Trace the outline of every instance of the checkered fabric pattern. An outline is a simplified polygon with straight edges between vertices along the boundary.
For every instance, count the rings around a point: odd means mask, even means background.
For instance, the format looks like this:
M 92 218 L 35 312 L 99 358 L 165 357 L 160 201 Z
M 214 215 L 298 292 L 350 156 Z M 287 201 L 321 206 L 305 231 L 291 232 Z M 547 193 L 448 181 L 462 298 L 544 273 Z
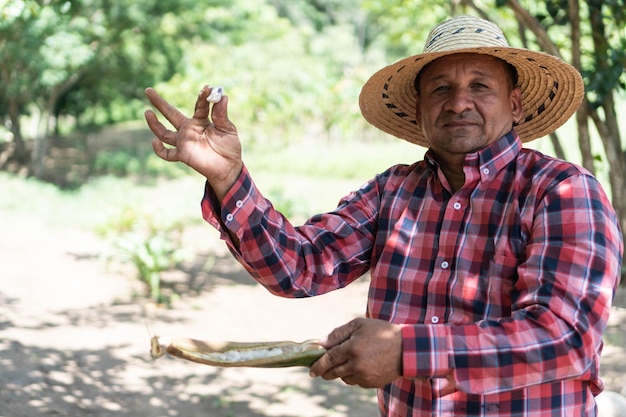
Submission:
M 208 186 L 202 204 L 203 217 L 219 230 L 231 251 L 252 276 L 274 294 L 287 297 L 313 296 L 341 288 L 369 272 L 371 279 L 366 316 L 403 325 L 403 376 L 379 391 L 380 414 L 386 416 L 595 416 L 594 396 L 602 390 L 599 367 L 602 339 L 620 273 L 623 244 L 615 212 L 597 180 L 578 166 L 524 148 L 514 131 L 484 149 L 465 158 L 465 185 L 453 194 L 431 151 L 417 164 L 393 166 L 342 199 L 334 211 L 314 216 L 303 225 L 295 228 L 265 200 L 245 169 L 223 202 L 217 202 Z M 239 239 L 238 247 L 230 240 L 229 231 Z

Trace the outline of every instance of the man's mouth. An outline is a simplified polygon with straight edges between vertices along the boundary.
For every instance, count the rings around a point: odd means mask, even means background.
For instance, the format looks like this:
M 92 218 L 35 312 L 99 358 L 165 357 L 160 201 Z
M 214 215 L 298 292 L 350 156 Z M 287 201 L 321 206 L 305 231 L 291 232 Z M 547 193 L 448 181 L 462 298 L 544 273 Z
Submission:
M 443 127 L 450 128 L 460 128 L 471 127 L 476 126 L 476 124 L 471 122 L 465 121 L 457 121 L 455 122 L 448 122 L 443 124 Z
M 476 117 L 472 117 L 468 115 L 463 116 L 465 117 L 444 117 L 441 121 L 441 126 L 445 128 L 463 128 L 476 126 L 480 124 L 480 120 Z

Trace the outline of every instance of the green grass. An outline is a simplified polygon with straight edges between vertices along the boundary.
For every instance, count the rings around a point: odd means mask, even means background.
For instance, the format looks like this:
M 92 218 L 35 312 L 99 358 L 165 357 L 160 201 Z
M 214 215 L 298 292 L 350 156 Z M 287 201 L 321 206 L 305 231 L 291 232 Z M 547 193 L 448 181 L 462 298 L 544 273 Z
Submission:
M 319 143 L 309 143 L 286 146 L 279 146 L 267 149 L 255 149 L 248 151 L 244 148 L 244 159 L 249 168 L 257 172 L 282 173 L 307 177 L 349 180 L 353 179 L 366 180 L 390 166 L 399 163 L 412 163 L 422 158 L 425 149 L 399 139 L 389 138 L 388 140 L 371 143 L 362 143 L 355 141 L 331 144 Z
M 90 181 L 77 190 L 65 191 L 52 185 L 29 179 L 25 179 L 5 173 L 0 173 L 0 182 L 2 189 L 0 196 L 0 211 L 13 212 L 45 220 L 47 226 L 93 228 L 131 207 L 138 212 L 150 213 L 156 217 L 190 218 L 200 213 L 199 202 L 202 196 L 203 183 L 201 179 L 189 176 L 167 182 L 159 181 L 150 186 L 142 185 L 130 179 L 111 177 L 104 177 Z
M 109 220 L 130 208 L 139 213 L 148 213 L 159 221 L 201 221 L 199 204 L 203 194 L 204 179 L 188 169 L 186 175 L 170 176 L 144 181 L 135 176 L 121 177 L 107 176 L 91 179 L 76 190 L 62 190 L 53 185 L 0 172 L 0 210 L 26 214 L 45 219 L 51 225 L 93 228 Z M 327 146 L 304 145 L 272 149 L 244 151 L 244 160 L 261 190 L 267 197 L 275 197 L 278 208 L 282 205 L 299 217 L 333 209 L 340 197 L 357 188 L 364 182 L 394 163 L 410 163 L 423 157 L 423 149 L 401 140 L 390 139 L 388 143 L 364 144 L 346 144 Z

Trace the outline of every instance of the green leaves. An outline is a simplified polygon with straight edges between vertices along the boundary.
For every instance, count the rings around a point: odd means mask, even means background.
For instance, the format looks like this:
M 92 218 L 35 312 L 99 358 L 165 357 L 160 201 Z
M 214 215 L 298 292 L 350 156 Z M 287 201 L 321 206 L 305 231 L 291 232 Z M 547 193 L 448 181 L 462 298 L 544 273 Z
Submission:
M 132 264 L 136 268 L 137 276 L 146 286 L 146 292 L 155 303 L 168 303 L 172 300 L 162 292 L 161 283 L 161 274 L 173 268 L 185 259 L 185 254 L 183 250 L 182 237 L 184 226 L 181 222 L 167 223 L 156 219 L 148 214 L 138 212 L 132 209 L 126 209 L 120 216 L 103 225 L 99 229 L 100 235 L 111 237 L 118 252 L 115 257 Z
M 79 33 L 74 31 L 70 32 L 58 32 L 46 38 L 43 42 L 39 51 L 41 57 L 47 65 L 42 71 L 40 81 L 43 88 L 52 88 L 61 84 L 80 69 L 86 66 L 94 59 L 95 51 L 85 44 Z

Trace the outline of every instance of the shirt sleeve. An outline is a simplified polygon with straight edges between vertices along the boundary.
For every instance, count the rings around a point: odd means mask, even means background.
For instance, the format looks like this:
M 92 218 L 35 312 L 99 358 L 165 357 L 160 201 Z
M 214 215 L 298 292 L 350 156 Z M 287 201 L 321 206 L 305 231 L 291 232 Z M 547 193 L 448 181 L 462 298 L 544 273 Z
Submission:
M 410 378 L 422 378 L 426 379 L 437 378 L 442 378 L 451 372 L 450 361 L 453 345 L 449 326 L 425 325 L 401 325 L 402 329 L 403 357 L 403 376 Z
M 239 178 L 220 204 L 207 184 L 201 205 L 204 219 L 217 228 L 233 255 L 256 280 L 274 294 L 286 297 L 305 297 L 321 294 L 343 287 L 367 272 L 376 228 L 376 187 L 374 183 L 344 198 L 335 211 L 315 216 L 299 227 L 295 227 L 262 196 L 245 167 Z M 231 233 L 239 240 L 238 244 L 231 239 Z
M 569 177 L 549 188 L 539 203 L 535 213 L 524 262 L 518 268 L 518 279 L 514 286 L 512 317 L 493 321 L 485 321 L 472 325 L 452 326 L 452 360 L 457 384 L 463 391 L 485 394 L 567 379 L 582 379 L 597 381 L 603 333 L 606 327 L 615 291 L 620 277 L 623 246 L 622 237 L 615 214 L 608 199 L 595 179 L 589 175 L 582 174 Z
M 595 393 L 602 389 L 598 373 L 603 336 L 621 271 L 623 244 L 619 224 L 608 199 L 595 178 L 582 174 L 568 177 L 548 189 L 536 207 L 524 259 L 517 269 L 517 277 L 512 296 L 512 316 L 472 323 L 451 323 L 435 325 L 415 325 L 403 327 L 404 359 L 404 376 L 432 378 L 452 375 L 457 389 L 470 394 L 492 394 L 567 379 L 589 380 Z

